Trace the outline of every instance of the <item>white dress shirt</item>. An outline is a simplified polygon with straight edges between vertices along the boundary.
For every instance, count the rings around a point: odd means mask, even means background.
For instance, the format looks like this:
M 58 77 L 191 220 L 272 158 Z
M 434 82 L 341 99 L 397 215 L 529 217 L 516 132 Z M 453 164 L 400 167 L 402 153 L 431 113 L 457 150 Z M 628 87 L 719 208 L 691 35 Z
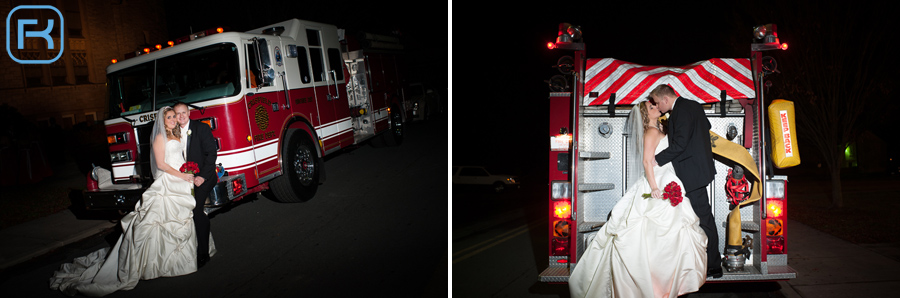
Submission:
M 186 156 L 187 156 L 186 152 L 187 146 L 187 139 L 190 121 L 186 125 L 181 128 L 181 140 L 183 145 L 182 152 L 183 150 L 183 155 L 185 158 L 185 162 L 186 160 Z

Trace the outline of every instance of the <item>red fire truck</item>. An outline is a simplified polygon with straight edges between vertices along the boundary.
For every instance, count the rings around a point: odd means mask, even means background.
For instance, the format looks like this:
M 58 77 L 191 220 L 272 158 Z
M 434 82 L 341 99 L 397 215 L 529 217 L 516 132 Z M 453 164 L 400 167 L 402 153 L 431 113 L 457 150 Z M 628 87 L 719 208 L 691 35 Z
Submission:
M 632 106 L 646 97 L 656 85 L 669 84 L 681 97 L 700 102 L 712 126 L 710 133 L 717 175 L 707 189 L 717 225 L 720 242 L 716 249 L 723 255 L 724 277 L 718 278 L 708 277 L 708 282 L 783 280 L 796 278 L 796 271 L 788 265 L 787 245 L 786 176 L 774 174 L 774 167 L 788 167 L 773 161 L 776 152 L 766 151 L 785 144 L 774 140 L 791 132 L 793 110 L 775 117 L 768 115 L 775 105 L 764 100 L 764 77 L 776 71 L 774 58 L 762 55 L 766 51 L 787 49 L 787 45 L 778 42 L 775 24 L 755 27 L 750 57 L 742 59 L 715 58 L 683 66 L 646 66 L 611 58 L 587 59 L 580 27 L 565 23 L 560 25 L 556 42 L 547 43 L 549 49 L 565 52 L 555 67 L 562 73 L 548 80 L 551 90 L 549 94 L 550 131 L 548 211 L 548 268 L 538 275 L 541 282 L 565 283 L 584 252 L 634 177 L 626 177 L 627 156 L 630 152 L 626 124 Z M 796 154 L 795 143 L 786 140 L 788 153 Z
M 366 141 L 374 145 L 398 145 L 403 141 L 404 125 L 413 107 L 406 98 L 402 46 L 396 37 L 366 33 L 350 34 L 332 25 L 293 19 L 245 32 L 228 32 L 222 28 L 203 31 L 127 55 L 124 61 L 114 61 L 107 69 L 109 92 L 109 118 L 105 121 L 112 169 L 95 168 L 88 180 L 88 188 L 84 193 L 86 208 L 130 210 L 152 180 L 149 164 L 151 127 L 158 109 L 183 101 L 191 107 L 191 119 L 209 124 L 217 143 L 217 170 L 219 180 L 207 203 L 208 211 L 262 190 L 271 190 L 276 201 L 299 202 L 313 198 L 319 184 L 326 180 L 323 157 Z

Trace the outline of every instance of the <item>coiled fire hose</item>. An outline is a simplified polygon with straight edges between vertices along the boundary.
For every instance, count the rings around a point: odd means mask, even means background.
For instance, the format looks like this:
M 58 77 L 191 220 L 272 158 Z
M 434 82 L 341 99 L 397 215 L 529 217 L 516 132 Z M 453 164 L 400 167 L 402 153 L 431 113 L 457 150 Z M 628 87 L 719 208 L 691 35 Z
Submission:
M 730 141 L 710 131 L 710 139 L 713 153 L 734 163 L 733 168 L 739 169 L 740 177 L 736 177 L 735 173 L 729 169 L 725 189 L 729 202 L 734 206 L 728 216 L 727 237 L 726 246 L 739 247 L 744 246 L 741 236 L 741 221 L 740 208 L 757 201 L 761 199 L 761 188 L 759 175 L 752 157 L 745 147 L 736 143 Z

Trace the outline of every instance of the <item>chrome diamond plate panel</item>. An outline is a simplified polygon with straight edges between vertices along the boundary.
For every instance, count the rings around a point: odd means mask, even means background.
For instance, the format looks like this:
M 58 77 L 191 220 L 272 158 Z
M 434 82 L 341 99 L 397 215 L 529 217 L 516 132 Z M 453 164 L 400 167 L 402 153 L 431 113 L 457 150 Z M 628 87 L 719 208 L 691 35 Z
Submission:
M 591 229 L 592 226 L 605 222 L 608 214 L 624 193 L 627 187 L 625 184 L 626 154 L 632 150 L 626 146 L 627 138 L 623 134 L 628 112 L 617 109 L 614 117 L 610 117 L 605 107 L 586 108 L 580 120 L 579 151 L 588 153 L 580 155 L 578 163 L 579 185 L 585 185 L 585 189 L 578 192 L 576 220 L 579 232 L 576 237 L 578 261 L 587 243 L 596 235 L 596 229 Z M 743 271 L 728 272 L 720 279 L 707 279 L 714 281 L 765 280 L 796 278 L 796 272 L 788 266 L 786 258 L 780 260 L 778 255 L 769 255 L 768 263 L 761 262 L 760 251 L 760 202 L 741 207 L 742 237 L 749 236 L 753 239 L 751 259 Z M 729 165 L 717 159 L 715 166 L 717 173 L 713 181 L 707 189 L 717 226 L 719 242 L 718 252 L 723 253 L 726 242 L 727 215 L 731 212 L 724 188 Z M 722 116 L 715 104 L 707 112 L 707 116 L 712 126 L 712 130 L 721 136 L 725 137 L 730 126 L 734 126 L 740 134 L 744 131 L 744 119 L 739 105 L 729 105 L 727 115 Z M 600 134 L 599 128 L 605 123 L 612 128 L 612 132 L 605 135 Z M 612 184 L 612 190 L 588 190 L 589 187 Z M 732 140 L 739 144 L 743 139 L 743 135 L 738 135 Z M 566 272 L 565 281 L 569 277 Z
M 608 214 L 624 193 L 624 159 L 621 153 L 625 151 L 623 147 L 625 138 L 623 132 L 627 117 L 581 117 L 579 144 L 579 150 L 585 152 L 609 152 L 608 158 L 595 158 L 597 155 L 590 155 L 590 158 L 581 158 L 578 163 L 579 177 L 579 187 L 576 216 L 577 226 L 581 230 L 583 226 L 590 226 L 601 222 L 605 222 Z M 580 257 L 587 242 L 583 233 L 579 233 L 576 238 L 578 245 L 576 261 Z M 611 132 L 605 135 L 601 134 L 599 128 L 604 122 L 611 128 Z M 582 191 L 589 189 L 600 189 L 602 190 Z M 604 185 L 601 189 L 598 185 Z

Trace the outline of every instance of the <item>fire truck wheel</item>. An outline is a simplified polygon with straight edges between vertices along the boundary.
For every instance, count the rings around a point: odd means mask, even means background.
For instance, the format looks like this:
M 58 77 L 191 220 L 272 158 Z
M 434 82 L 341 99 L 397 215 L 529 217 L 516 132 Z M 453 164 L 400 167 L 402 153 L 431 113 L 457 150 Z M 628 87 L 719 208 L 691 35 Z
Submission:
M 301 130 L 297 130 L 290 134 L 286 143 L 287 146 L 283 149 L 284 163 L 284 173 L 280 176 L 272 180 L 271 185 L 272 192 L 276 201 L 288 203 L 293 202 L 305 202 L 312 198 L 316 192 L 318 187 L 321 162 L 317 155 L 315 146 L 305 132 Z

